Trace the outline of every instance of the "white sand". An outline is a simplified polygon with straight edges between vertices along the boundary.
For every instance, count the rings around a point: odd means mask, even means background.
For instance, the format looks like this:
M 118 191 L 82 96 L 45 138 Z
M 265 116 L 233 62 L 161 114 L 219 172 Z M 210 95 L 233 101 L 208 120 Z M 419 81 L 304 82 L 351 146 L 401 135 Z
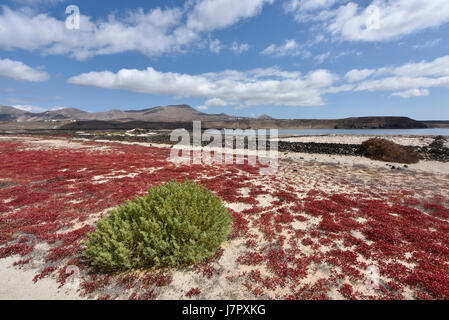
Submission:
M 425 161 L 421 160 L 418 164 L 408 164 L 406 169 L 403 164 L 400 164 L 389 162 L 378 161 L 363 157 L 338 155 L 314 154 L 289 152 L 287 153 L 280 153 L 280 159 L 289 160 L 301 163 L 313 161 L 314 162 L 326 164 L 338 164 L 349 168 L 358 166 L 370 168 L 386 169 L 390 169 L 390 166 L 394 166 L 403 170 L 414 172 L 430 173 L 435 174 L 449 174 L 449 163 L 444 163 L 436 161 Z
M 0 300 L 78 300 L 83 299 L 72 289 L 58 289 L 58 284 L 54 279 L 48 278 L 41 279 L 36 284 L 32 281 L 38 271 L 34 269 L 21 269 L 12 266 L 15 261 L 19 259 L 10 257 L 4 259 L 0 259 Z
M 361 144 L 365 141 L 371 138 L 383 138 L 394 142 L 402 145 L 413 146 L 426 146 L 433 142 L 434 138 L 427 136 L 405 136 L 401 135 L 395 136 L 380 136 L 354 135 L 328 135 L 324 136 L 312 136 L 290 137 L 280 137 L 279 140 L 289 142 L 301 142 L 306 143 L 310 142 L 321 143 L 328 143 L 351 144 Z

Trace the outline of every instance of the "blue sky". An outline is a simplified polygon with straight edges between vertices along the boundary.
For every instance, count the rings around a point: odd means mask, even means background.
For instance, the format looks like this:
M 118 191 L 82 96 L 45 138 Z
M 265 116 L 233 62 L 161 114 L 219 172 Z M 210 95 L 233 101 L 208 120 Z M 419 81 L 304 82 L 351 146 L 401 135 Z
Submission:
M 449 2 L 445 0 L 259 0 L 121 1 L 10 0 L 2 2 L 0 9 L 0 105 L 16 106 L 25 110 L 39 111 L 72 106 L 88 111 L 141 109 L 154 106 L 186 103 L 205 112 L 249 116 L 265 114 L 278 118 L 335 118 L 378 115 L 407 116 L 417 119 L 449 120 Z M 79 30 L 66 27 L 66 7 L 75 4 L 80 10 Z

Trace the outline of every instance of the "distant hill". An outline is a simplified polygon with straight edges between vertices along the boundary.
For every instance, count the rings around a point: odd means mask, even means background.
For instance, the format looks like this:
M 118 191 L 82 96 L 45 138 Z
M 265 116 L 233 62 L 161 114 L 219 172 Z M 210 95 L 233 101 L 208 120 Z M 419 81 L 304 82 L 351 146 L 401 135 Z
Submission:
M 265 114 L 262 114 L 264 115 L 260 115 L 260 116 L 256 118 L 259 120 L 268 120 L 275 119 Z
M 20 118 L 27 114 L 27 112 L 11 107 L 4 106 L 0 106 L 0 121 L 16 121 Z
M 132 110 L 126 111 L 116 110 L 112 110 L 104 112 L 91 113 L 74 108 L 68 108 L 48 111 L 40 113 L 33 113 L 24 111 L 11 107 L 0 107 L 0 121 L 17 121 L 21 122 L 34 121 L 61 121 L 65 120 L 92 121 L 140 121 L 163 122 L 194 121 L 192 120 L 228 120 L 233 118 L 225 114 L 207 114 L 196 110 L 188 105 L 169 105 L 171 106 L 149 108 L 142 110 Z
M 411 119 L 407 117 L 360 117 L 356 118 L 352 118 L 342 119 L 335 125 L 335 129 L 370 129 L 374 128 L 383 129 L 394 129 L 427 128 L 427 125 L 425 123 Z
M 428 127 L 425 123 L 405 117 L 361 117 L 357 118 L 335 119 L 322 120 L 324 119 L 293 119 L 289 120 L 273 119 L 241 119 L 234 121 L 210 121 L 204 124 L 209 127 L 224 128 L 259 129 L 268 128 L 291 129 L 419 129 Z
M 427 121 L 426 123 L 405 117 L 362 117 L 324 120 L 318 119 L 294 119 L 290 120 L 274 119 L 266 115 L 262 115 L 256 119 L 250 118 L 231 116 L 223 113 L 219 114 L 209 114 L 198 111 L 187 104 L 148 108 L 141 110 L 130 110 L 126 111 L 114 110 L 103 112 L 91 113 L 74 108 L 69 108 L 36 113 L 28 112 L 11 107 L 0 106 L 0 123 L 8 122 L 13 126 L 22 127 L 36 122 L 47 123 L 44 127 L 54 127 L 58 126 L 79 128 L 83 127 L 95 129 L 95 125 L 102 128 L 118 128 L 122 126 L 128 128 L 133 123 L 147 122 L 149 126 L 161 127 L 164 122 L 170 127 L 167 123 L 191 123 L 195 120 L 202 120 L 204 128 L 239 128 L 243 129 L 250 128 L 254 129 L 265 128 L 294 129 L 411 129 L 444 126 L 448 123 Z M 78 122 L 72 126 L 67 124 L 74 121 Z

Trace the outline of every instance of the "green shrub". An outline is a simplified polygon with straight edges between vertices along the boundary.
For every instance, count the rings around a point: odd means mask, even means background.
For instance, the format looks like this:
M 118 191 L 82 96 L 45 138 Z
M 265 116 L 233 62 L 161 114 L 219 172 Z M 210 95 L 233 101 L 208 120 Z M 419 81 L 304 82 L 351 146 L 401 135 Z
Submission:
M 413 150 L 412 148 L 400 145 L 388 140 L 379 138 L 374 138 L 366 141 L 362 143 L 362 148 L 367 156 L 372 159 L 377 160 L 389 162 L 404 163 L 408 164 L 415 163 L 419 162 L 419 153 Z
M 139 197 L 112 211 L 110 215 L 100 220 L 97 224 L 97 230 L 89 235 L 84 253 L 84 257 L 96 268 L 106 271 L 119 271 L 152 267 L 173 267 L 198 263 L 213 256 L 222 242 L 226 240 L 231 230 L 232 218 L 220 198 L 202 186 L 190 181 L 182 183 L 173 181 L 164 185 L 150 188 L 147 196 Z

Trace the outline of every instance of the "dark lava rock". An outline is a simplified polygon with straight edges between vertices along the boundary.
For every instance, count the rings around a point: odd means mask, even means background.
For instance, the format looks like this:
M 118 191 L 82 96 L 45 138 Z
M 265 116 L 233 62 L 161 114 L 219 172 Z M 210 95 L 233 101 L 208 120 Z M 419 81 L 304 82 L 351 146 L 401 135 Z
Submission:
M 429 146 L 421 147 L 416 147 L 415 149 L 422 154 L 421 155 L 424 160 L 431 160 L 443 162 L 449 162 L 449 148 L 445 147 L 444 145 L 448 138 L 443 136 L 438 136 L 434 138 L 434 140 Z
M 301 153 L 318 154 L 343 155 L 358 156 L 362 156 L 364 153 L 360 145 L 343 144 L 325 143 L 315 143 L 313 142 L 309 143 L 295 142 L 291 142 L 279 141 L 279 151 L 284 152 L 288 150 L 289 151 Z

